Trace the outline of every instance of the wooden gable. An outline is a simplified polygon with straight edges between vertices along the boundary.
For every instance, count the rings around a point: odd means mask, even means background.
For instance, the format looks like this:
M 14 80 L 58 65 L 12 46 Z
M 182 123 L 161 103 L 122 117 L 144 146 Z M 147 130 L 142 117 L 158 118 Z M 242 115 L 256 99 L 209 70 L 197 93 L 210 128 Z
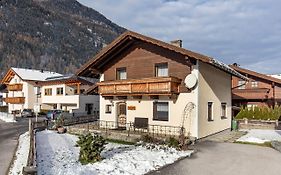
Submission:
M 131 79 L 148 78 L 155 77 L 155 65 L 161 63 L 167 63 L 169 71 L 169 76 L 176 77 L 182 79 L 184 79 L 186 75 L 190 74 L 192 68 L 192 64 L 190 60 L 185 58 L 185 56 L 160 47 L 152 44 L 139 41 L 136 41 L 129 47 L 125 50 L 121 52 L 112 59 L 106 64 L 99 69 L 104 73 L 104 80 L 107 81 L 116 80 L 116 70 L 119 68 L 126 68 L 127 75 L 127 79 Z

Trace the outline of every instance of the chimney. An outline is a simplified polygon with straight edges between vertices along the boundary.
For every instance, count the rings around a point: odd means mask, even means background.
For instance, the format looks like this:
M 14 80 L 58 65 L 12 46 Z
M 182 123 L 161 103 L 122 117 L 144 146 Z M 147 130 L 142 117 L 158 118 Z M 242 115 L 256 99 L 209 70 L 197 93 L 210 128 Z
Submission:
M 182 47 L 182 40 L 174 40 L 170 42 L 171 44 L 178 47 Z

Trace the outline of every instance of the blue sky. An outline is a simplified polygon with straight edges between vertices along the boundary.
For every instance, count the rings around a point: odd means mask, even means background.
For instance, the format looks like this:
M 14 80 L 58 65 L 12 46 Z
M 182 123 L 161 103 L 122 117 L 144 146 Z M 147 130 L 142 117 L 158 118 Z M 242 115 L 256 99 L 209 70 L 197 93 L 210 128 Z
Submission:
M 198 52 L 218 59 L 228 64 L 236 62 L 243 67 L 264 73 L 271 74 L 281 73 L 281 15 L 280 10 L 281 4 L 281 0 L 77 0 L 81 3 L 95 9 L 114 22 L 128 29 L 168 42 L 175 39 L 182 39 L 184 48 Z

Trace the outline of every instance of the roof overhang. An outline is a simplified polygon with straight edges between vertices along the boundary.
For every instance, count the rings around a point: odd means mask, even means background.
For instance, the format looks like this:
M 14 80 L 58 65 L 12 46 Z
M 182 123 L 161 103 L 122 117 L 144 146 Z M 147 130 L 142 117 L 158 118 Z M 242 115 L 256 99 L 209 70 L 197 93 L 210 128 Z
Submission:
M 95 57 L 91 59 L 79 69 L 76 73 L 76 75 L 81 76 L 92 76 L 92 77 L 101 73 L 101 67 L 107 63 L 110 59 L 127 48 L 136 41 L 140 41 L 150 43 L 169 50 L 183 55 L 187 58 L 195 59 L 209 64 L 227 73 L 240 78 L 247 80 L 247 78 L 234 70 L 227 65 L 220 62 L 212 58 L 192 51 L 179 47 L 166 43 L 162 41 L 139 34 L 131 31 L 127 31 L 121 35 L 106 47 L 99 52 Z

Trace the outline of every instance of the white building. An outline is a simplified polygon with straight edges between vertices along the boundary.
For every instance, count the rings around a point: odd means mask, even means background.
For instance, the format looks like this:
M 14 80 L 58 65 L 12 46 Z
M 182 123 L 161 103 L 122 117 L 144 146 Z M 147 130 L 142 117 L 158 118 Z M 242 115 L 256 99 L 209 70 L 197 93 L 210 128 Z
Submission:
M 1 84 L 6 84 L 7 88 L 7 93 L 3 94 L 4 101 L 8 104 L 8 113 L 17 112 L 17 113 L 25 109 L 33 109 L 35 104 L 38 104 L 42 110 L 57 109 L 62 109 L 71 112 L 87 113 L 90 114 L 98 113 L 99 103 L 98 96 L 94 95 L 82 95 L 80 92 L 88 86 L 95 84 L 92 80 L 74 76 L 64 76 L 60 74 L 53 72 L 39 70 L 16 68 L 11 68 L 6 74 L 2 80 Z

